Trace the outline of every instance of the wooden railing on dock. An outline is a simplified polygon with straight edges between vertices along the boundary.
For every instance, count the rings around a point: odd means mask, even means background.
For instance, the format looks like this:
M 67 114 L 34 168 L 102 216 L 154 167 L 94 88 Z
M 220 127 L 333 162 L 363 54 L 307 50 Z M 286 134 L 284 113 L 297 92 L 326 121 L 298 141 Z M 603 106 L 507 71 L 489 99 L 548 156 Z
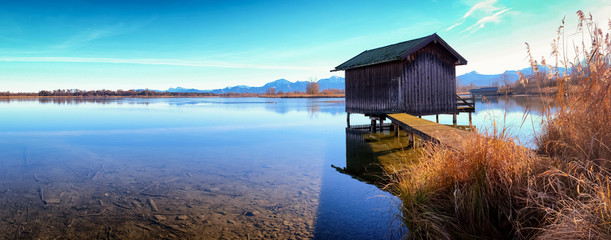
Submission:
M 457 101 L 457 111 L 460 112 L 474 112 L 475 110 L 475 96 L 469 93 L 458 93 L 457 95 L 456 93 Z
M 425 140 L 434 142 L 448 146 L 448 147 L 460 150 L 463 148 L 463 143 L 467 136 L 472 133 L 460 129 L 437 123 L 404 113 L 399 113 L 397 114 L 387 114 L 387 118 L 391 120 L 392 123 L 411 134 L 417 135 Z

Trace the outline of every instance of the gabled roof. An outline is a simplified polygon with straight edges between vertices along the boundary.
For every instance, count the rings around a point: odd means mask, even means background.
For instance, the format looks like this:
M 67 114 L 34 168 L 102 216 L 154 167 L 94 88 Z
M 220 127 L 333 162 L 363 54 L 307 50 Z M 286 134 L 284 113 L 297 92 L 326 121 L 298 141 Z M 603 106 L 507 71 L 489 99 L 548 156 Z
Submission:
M 464 58 L 453 49 L 442 39 L 435 33 L 434 34 L 424 37 L 411 40 L 390 45 L 370 50 L 367 50 L 352 58 L 338 66 L 333 71 L 338 71 L 361 67 L 405 59 L 412 54 L 432 42 L 438 43 L 444 47 L 450 53 L 458 59 L 455 65 L 464 65 L 468 62 Z

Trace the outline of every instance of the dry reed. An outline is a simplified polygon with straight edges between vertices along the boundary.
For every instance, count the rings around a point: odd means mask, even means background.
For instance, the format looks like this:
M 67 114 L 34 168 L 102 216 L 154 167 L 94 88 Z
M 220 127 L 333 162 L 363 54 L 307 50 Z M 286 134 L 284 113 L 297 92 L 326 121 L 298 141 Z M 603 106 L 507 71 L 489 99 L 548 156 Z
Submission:
M 560 94 L 557 99 L 557 111 L 548 111 L 541 133 L 537 139 L 540 153 L 551 156 L 556 165 L 540 175 L 535 190 L 531 196 L 533 207 L 539 208 L 545 214 L 538 239 L 545 239 L 611 239 L 611 193 L 610 189 L 611 143 L 611 43 L 609 33 L 603 35 L 603 30 L 594 22 L 591 15 L 586 16 L 582 11 L 578 11 L 578 29 L 584 38 L 589 37 L 588 41 L 583 41 L 580 47 L 575 47 L 575 57 L 570 61 L 558 51 L 553 52 L 556 58 L 564 59 L 565 66 L 573 70 L 570 74 L 558 76 L 558 86 Z M 565 27 L 560 26 L 559 35 Z M 611 32 L 611 20 L 609 20 L 609 29 Z M 562 41 L 555 41 L 556 45 Z
M 402 212 L 411 237 L 430 239 L 487 238 L 501 239 L 519 234 L 515 230 L 520 219 L 517 209 L 524 208 L 529 178 L 538 159 L 532 151 L 517 144 L 502 131 L 495 128 L 490 132 L 475 134 L 464 143 L 464 150 L 459 151 L 431 144 L 425 145 L 425 156 L 416 163 L 395 177 L 393 187 L 404 204 Z
M 611 37 L 593 22 L 591 15 L 587 17 L 580 10 L 578 29 L 588 41 L 583 40 L 582 47 L 575 47 L 575 58 L 567 58 L 564 34 L 564 19 L 552 46 L 557 68 L 559 64 L 570 70 L 561 72 L 548 65 L 549 77 L 555 80 L 558 94 L 555 108 L 547 107 L 541 133 L 536 136 L 537 152 L 520 146 L 506 134 L 506 128 L 494 128 L 490 131 L 477 133 L 467 140 L 462 151 L 429 144 L 425 146 L 425 155 L 393 178 L 389 186 L 403 202 L 403 217 L 411 238 L 442 239 L 611 239 L 611 185 L 610 181 L 611 149 Z M 535 73 L 539 64 L 530 57 Z M 547 65 L 544 58 L 540 64 Z

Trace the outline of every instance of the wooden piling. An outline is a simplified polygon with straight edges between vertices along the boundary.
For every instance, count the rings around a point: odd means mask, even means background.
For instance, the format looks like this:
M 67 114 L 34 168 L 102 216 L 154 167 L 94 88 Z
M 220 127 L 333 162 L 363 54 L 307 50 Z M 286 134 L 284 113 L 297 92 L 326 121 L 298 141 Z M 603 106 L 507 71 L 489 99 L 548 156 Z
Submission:
M 350 113 L 347 113 L 347 128 L 351 128 L 350 123 Z
M 414 134 L 412 132 L 408 132 L 408 136 L 409 142 L 411 145 L 414 145 Z
M 468 113 L 469 119 L 469 126 L 472 126 L 472 112 L 470 112 Z
M 376 121 L 375 119 L 371 119 L 371 123 L 370 130 L 371 132 L 375 133 L 377 132 Z

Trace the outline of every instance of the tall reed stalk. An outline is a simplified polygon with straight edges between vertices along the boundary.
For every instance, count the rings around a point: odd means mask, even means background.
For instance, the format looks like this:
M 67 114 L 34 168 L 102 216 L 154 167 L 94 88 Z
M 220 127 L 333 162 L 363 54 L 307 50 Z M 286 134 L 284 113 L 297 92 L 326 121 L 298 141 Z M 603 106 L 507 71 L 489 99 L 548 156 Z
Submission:
M 611 150 L 611 41 L 609 33 L 603 35 L 603 31 L 593 20 L 591 15 L 586 16 L 582 11 L 578 11 L 578 30 L 583 40 L 581 45 L 574 48 L 575 54 L 572 61 L 563 60 L 564 64 L 573 71 L 558 78 L 559 92 L 556 111 L 547 111 L 541 133 L 537 139 L 538 151 L 553 158 L 555 165 L 539 176 L 536 188 L 531 197 L 533 206 L 545 213 L 541 228 L 542 232 L 538 237 L 542 239 L 575 238 L 602 239 L 611 239 L 611 197 L 610 184 Z M 567 55 L 563 57 L 558 50 L 553 53 L 557 58 L 568 59 Z M 611 32 L 611 20 L 609 20 L 608 32 Z M 564 30 L 564 26 L 560 26 L 559 33 Z
M 575 56 L 569 59 L 566 48 L 564 20 L 558 30 L 558 36 L 553 42 L 552 56 L 556 63 L 555 67 L 550 66 L 549 78 L 555 79 L 558 92 L 554 110 L 550 107 L 546 110 L 541 133 L 536 136 L 537 151 L 520 146 L 506 134 L 506 128 L 494 125 L 493 129 L 473 134 L 465 143 L 464 150 L 459 151 L 429 144 L 425 146 L 425 154 L 399 174 L 394 176 L 388 187 L 402 200 L 403 219 L 411 238 L 438 239 L 611 239 L 611 185 L 610 180 L 611 150 L 611 42 L 609 34 L 604 34 L 591 17 L 578 10 L 578 31 L 584 37 L 581 46 L 574 48 Z M 535 73 L 539 64 L 530 57 Z M 558 65 L 571 70 L 559 72 Z M 547 65 L 544 58 L 540 64 Z

